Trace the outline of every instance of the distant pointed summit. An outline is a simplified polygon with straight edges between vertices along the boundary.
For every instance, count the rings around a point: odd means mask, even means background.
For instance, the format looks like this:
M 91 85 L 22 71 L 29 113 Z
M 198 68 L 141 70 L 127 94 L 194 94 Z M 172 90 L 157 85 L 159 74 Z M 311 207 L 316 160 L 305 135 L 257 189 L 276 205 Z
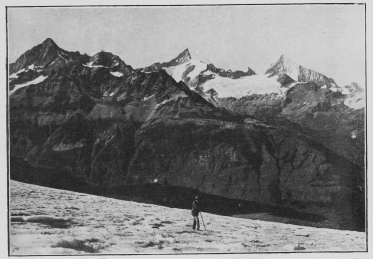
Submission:
M 167 67 L 179 65 L 184 63 L 192 59 L 192 58 L 188 49 L 188 48 L 182 52 L 175 58 L 169 61 L 170 62 L 161 63 L 162 67 Z
M 49 46 L 53 46 L 59 48 L 57 44 L 50 38 L 47 38 L 46 41 L 45 39 L 41 45 L 45 47 Z
M 269 69 L 264 73 L 266 74 L 270 74 L 270 76 L 284 74 L 286 74 L 292 78 L 293 80 L 298 81 L 299 73 L 300 66 L 288 58 L 283 54 L 280 57 L 275 63 L 271 65 Z
M 146 67 L 142 69 L 138 69 L 144 72 L 153 72 L 158 71 L 163 68 L 166 68 L 179 65 L 189 61 L 190 59 L 191 61 L 191 56 L 188 48 L 187 48 L 176 57 L 171 60 L 167 62 L 159 63 L 160 62 L 155 63 L 150 66 Z
M 16 61 L 16 62 L 9 65 L 9 69 L 10 75 L 22 69 L 32 65 L 35 66 L 44 67 L 58 60 L 57 64 L 58 63 L 65 63 L 70 61 L 81 54 L 78 52 L 69 52 L 62 49 L 50 38 L 47 38 L 46 40 L 29 50 L 22 54 Z
M 192 59 L 191 55 L 188 49 L 188 48 L 186 49 L 176 57 L 176 60 L 175 60 L 177 64 L 181 64 L 186 62 Z
M 302 82 L 313 82 L 320 87 L 325 86 L 326 84 L 327 88 L 334 87 L 338 87 L 333 79 L 329 78 L 322 74 L 299 65 L 294 62 L 283 54 L 279 59 L 269 67 L 265 73 L 270 75 L 268 76 L 280 75 L 285 74 L 295 81 Z

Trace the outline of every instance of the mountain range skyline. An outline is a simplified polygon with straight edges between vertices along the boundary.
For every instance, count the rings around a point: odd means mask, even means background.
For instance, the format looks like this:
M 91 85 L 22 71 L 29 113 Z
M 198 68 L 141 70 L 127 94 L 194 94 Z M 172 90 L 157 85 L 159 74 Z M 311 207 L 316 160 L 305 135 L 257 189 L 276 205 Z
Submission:
M 174 66 L 185 62 L 189 60 L 195 60 L 190 53 L 189 47 L 185 49 L 182 51 L 175 57 L 169 61 L 160 61 L 163 63 L 156 62 L 153 64 L 149 64 L 143 67 L 132 67 L 135 69 L 144 69 L 145 72 L 149 72 L 153 69 L 148 69 L 158 64 L 162 65 L 155 70 L 165 67 Z M 280 57 L 273 62 L 272 61 L 265 70 L 258 73 L 254 72 L 250 67 L 246 67 L 250 70 L 255 74 L 263 75 L 266 74 L 270 74 L 272 69 L 279 63 L 289 63 L 293 66 L 298 66 L 304 69 L 312 71 L 318 74 L 324 75 L 316 71 L 311 70 L 295 62 L 283 53 Z M 52 38 L 47 38 L 42 42 L 33 47 L 34 48 L 40 45 L 45 45 L 45 44 L 54 46 L 62 51 L 69 51 L 63 48 L 61 48 Z M 93 57 L 101 53 L 110 53 L 116 56 L 116 53 L 108 52 L 102 49 L 102 50 L 95 52 L 87 56 Z M 355 81 L 352 81 L 348 84 L 345 85 L 348 86 L 352 84 L 356 84 L 360 87 Z M 228 71 L 232 71 L 232 68 L 218 68 Z M 17 60 L 23 57 L 21 55 L 15 62 L 9 64 L 15 64 Z M 203 63 L 208 64 L 208 63 L 201 60 L 199 62 Z M 123 58 L 118 56 L 122 61 L 126 60 Z M 82 54 L 87 55 L 87 53 L 79 53 Z M 13 74 L 11 70 L 9 74 Z M 365 89 L 365 85 L 361 86 Z M 288 64 L 284 66 L 290 66 Z M 241 69 L 245 71 L 247 69 Z M 73 52 L 78 53 L 75 51 L 71 51 Z M 342 84 L 338 87 L 343 86 Z M 210 65 L 215 65 L 211 63 Z M 236 71 L 241 71 L 240 69 Z M 332 78 L 333 82 L 334 84 L 334 80 Z M 126 64 L 131 65 L 132 64 Z M 297 77 L 297 75 L 294 76 Z
M 114 53 L 134 68 L 145 67 L 156 62 L 165 62 L 173 58 L 184 49 L 188 48 L 193 58 L 208 63 L 212 63 L 221 68 L 246 71 L 248 66 L 259 74 L 264 74 L 267 68 L 282 55 L 308 68 L 330 76 L 340 85 L 346 85 L 356 81 L 361 87 L 365 88 L 364 27 L 363 6 L 321 6 L 286 7 L 282 6 L 227 6 L 206 8 L 198 7 L 171 8 L 173 12 L 158 8 L 119 8 L 114 10 L 109 8 L 64 8 L 58 9 L 44 8 L 36 8 L 25 13 L 22 9 L 9 9 L 9 63 L 14 62 L 22 53 L 41 42 L 46 38 L 51 38 L 63 49 L 93 55 L 101 50 Z M 311 18 L 313 26 L 305 22 Z M 286 9 L 287 17 L 281 15 Z M 37 15 L 41 19 L 30 19 Z M 57 21 L 60 17 L 64 17 L 63 21 Z M 27 18 L 27 24 L 21 22 Z
M 325 75 L 317 71 L 312 70 L 294 62 L 284 55 L 270 65 L 264 74 L 258 74 L 248 66 L 247 71 L 217 68 L 213 63 L 209 64 L 199 60 L 193 59 L 188 48 L 184 50 L 172 60 L 165 62 L 157 62 L 151 65 L 141 68 L 133 68 L 130 64 L 126 64 L 121 58 L 113 53 L 102 50 L 91 56 L 75 51 L 71 52 L 59 47 L 52 38 L 47 38 L 41 43 L 35 46 L 21 55 L 14 63 L 9 63 L 9 80 L 17 79 L 19 75 L 25 72 L 37 71 L 36 75 L 43 69 L 52 70 L 57 64 L 57 68 L 61 65 L 68 63 L 80 56 L 85 58 L 89 58 L 94 61 L 83 65 L 87 67 L 106 67 L 106 61 L 101 65 L 96 64 L 97 59 L 114 59 L 128 67 L 130 71 L 135 71 L 145 73 L 159 72 L 162 69 L 171 76 L 178 82 L 183 81 L 194 91 L 203 96 L 213 103 L 217 102 L 213 96 L 220 97 L 233 97 L 240 98 L 250 93 L 269 94 L 275 93 L 282 95 L 297 82 L 314 82 L 318 87 L 328 89 L 334 92 L 339 92 L 352 98 L 358 92 L 366 92 L 355 81 L 347 85 L 338 85 L 333 78 L 329 78 Z M 354 98 L 345 100 L 345 105 L 359 109 L 363 107 L 363 103 L 359 95 Z M 114 75 L 120 77 L 124 75 L 120 72 L 110 72 Z M 10 91 L 10 95 L 23 84 L 17 86 Z M 41 75 L 34 83 L 45 78 Z M 216 86 L 221 91 L 220 95 L 215 90 Z M 217 78 L 227 78 L 222 81 Z M 207 80 L 210 83 L 204 84 Z M 15 80 L 12 84 L 17 84 Z M 230 85 L 228 91 L 227 84 Z M 219 80 L 210 80 L 215 78 Z M 247 77 L 253 75 L 255 77 Z

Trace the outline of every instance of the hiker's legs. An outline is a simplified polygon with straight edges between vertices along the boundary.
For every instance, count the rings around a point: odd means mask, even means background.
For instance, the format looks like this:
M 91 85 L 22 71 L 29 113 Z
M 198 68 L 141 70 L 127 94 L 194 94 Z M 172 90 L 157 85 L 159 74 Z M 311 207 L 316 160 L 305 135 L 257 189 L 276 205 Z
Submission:
M 197 229 L 200 229 L 199 218 L 198 216 L 193 216 L 193 229 L 196 229 L 197 226 Z
M 194 220 L 193 221 L 193 229 L 196 229 L 197 226 L 197 229 L 200 229 L 199 218 L 198 216 L 193 216 Z

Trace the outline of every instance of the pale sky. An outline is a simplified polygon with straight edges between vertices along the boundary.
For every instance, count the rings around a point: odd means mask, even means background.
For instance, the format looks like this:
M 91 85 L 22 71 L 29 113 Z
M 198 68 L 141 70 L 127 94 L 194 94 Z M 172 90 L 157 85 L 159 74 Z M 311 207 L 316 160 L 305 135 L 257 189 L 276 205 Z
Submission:
M 212 64 L 220 68 L 246 71 L 248 66 L 258 74 L 263 74 L 267 68 L 283 54 L 304 67 L 312 69 L 334 79 L 341 87 L 354 81 L 364 88 L 365 84 L 365 5 L 279 5 L 259 6 L 242 6 L 141 7 L 73 8 L 8 8 L 9 61 L 13 62 L 24 52 L 48 38 L 52 38 L 61 48 L 70 51 L 78 51 L 92 55 L 101 50 L 107 51 L 117 55 L 128 64 L 135 68 L 147 66 L 157 62 L 169 61 L 188 47 L 193 58 Z

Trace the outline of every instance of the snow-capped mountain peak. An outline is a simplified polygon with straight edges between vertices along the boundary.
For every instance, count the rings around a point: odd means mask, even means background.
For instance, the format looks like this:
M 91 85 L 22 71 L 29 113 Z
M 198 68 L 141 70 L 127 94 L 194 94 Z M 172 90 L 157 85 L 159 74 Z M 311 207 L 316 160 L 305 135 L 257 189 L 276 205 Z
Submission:
M 320 87 L 326 85 L 328 89 L 332 87 L 339 88 L 335 82 L 332 78 L 329 78 L 322 74 L 304 67 L 294 62 L 289 58 L 282 54 L 279 59 L 269 67 L 265 73 L 271 76 L 285 74 L 289 76 L 294 80 L 300 82 L 312 82 L 316 83 Z
M 298 81 L 300 66 L 284 55 L 281 55 L 279 59 L 273 64 L 270 67 L 265 73 L 266 74 L 270 74 L 271 77 L 273 75 L 286 74 L 292 78 L 293 80 Z

